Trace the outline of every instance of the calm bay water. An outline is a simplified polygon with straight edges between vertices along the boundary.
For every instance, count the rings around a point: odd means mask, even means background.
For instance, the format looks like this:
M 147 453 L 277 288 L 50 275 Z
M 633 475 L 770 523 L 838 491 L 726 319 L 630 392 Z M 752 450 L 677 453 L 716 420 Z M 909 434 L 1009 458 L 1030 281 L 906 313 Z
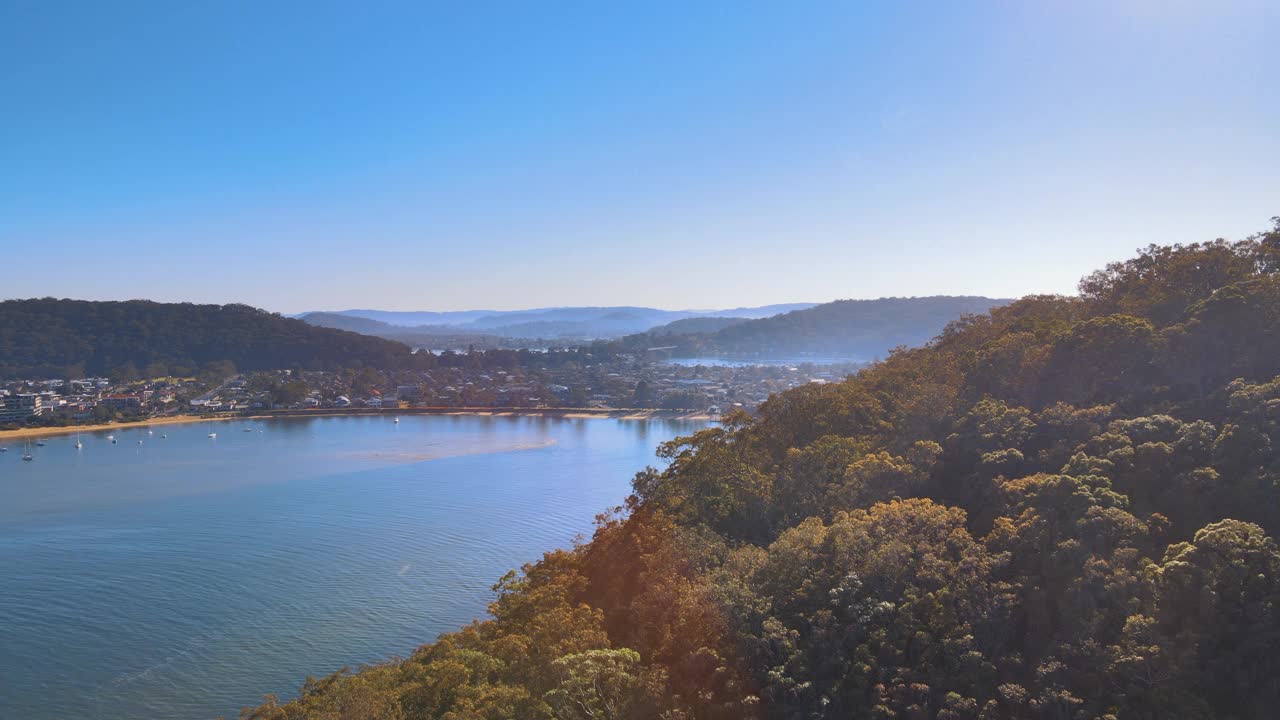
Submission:
M 702 428 L 701 422 L 406 416 L 398 426 L 387 417 L 346 417 L 195 424 L 117 431 L 114 446 L 103 433 L 83 436 L 84 449 L 74 450 L 74 436 L 48 438 L 30 463 L 21 462 L 21 443 L 0 456 L 0 717 L 32 720 L 232 717 L 268 692 L 292 696 L 304 677 L 402 654 L 483 614 L 493 584 L 504 572 L 591 531 L 594 515 L 623 500 L 634 472 L 651 463 L 657 443 Z

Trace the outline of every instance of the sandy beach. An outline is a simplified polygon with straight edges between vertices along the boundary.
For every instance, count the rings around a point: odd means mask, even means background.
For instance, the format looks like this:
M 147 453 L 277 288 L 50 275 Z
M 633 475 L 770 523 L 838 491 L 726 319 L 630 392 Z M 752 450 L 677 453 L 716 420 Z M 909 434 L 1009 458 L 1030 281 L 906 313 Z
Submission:
M 287 410 L 244 415 L 212 416 L 182 415 L 155 418 L 141 421 L 75 425 L 59 427 L 27 428 L 0 431 L 0 443 L 28 438 L 117 430 L 140 427 L 153 427 L 198 422 L 265 419 L 295 417 L 320 417 L 386 415 L 393 416 L 428 415 L 483 416 L 540 416 L 576 419 L 609 418 L 627 420 L 678 420 L 707 421 L 715 419 L 703 412 L 644 409 L 526 408 L 410 408 L 380 410 L 374 409 L 343 409 Z
M 143 421 L 75 425 L 59 427 L 33 427 L 0 431 L 0 443 L 8 440 L 71 434 L 78 432 L 84 433 L 140 427 L 154 427 L 205 421 L 219 421 L 237 419 L 233 417 L 206 417 L 183 415 L 150 419 Z

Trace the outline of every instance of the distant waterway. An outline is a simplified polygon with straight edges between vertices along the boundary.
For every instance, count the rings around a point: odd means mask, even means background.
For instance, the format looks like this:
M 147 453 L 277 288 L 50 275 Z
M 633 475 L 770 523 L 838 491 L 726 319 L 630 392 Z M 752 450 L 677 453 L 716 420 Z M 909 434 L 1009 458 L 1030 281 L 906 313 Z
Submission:
M 656 444 L 705 426 L 697 421 L 444 416 L 371 417 L 280 419 L 135 428 L 82 435 L 83 449 L 75 449 L 76 436 L 49 437 L 25 463 L 21 444 L 0 455 L 0 717 L 28 720 L 236 717 L 240 707 L 259 703 L 262 693 L 294 694 L 303 678 L 411 652 L 415 646 L 483 615 L 493 584 L 504 572 L 591 531 L 594 515 L 623 501 L 633 473 L 652 463 Z

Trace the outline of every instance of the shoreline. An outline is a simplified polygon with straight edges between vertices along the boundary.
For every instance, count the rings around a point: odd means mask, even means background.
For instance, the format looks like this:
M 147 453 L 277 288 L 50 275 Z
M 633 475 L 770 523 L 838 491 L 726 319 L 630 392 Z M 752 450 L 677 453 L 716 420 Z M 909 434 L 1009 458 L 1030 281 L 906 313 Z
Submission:
M 473 407 L 411 407 L 394 409 L 373 409 L 359 408 L 267 411 L 244 415 L 219 415 L 215 416 L 179 415 L 135 421 L 60 426 L 56 427 L 31 427 L 0 431 L 0 443 L 9 440 L 83 433 L 90 433 L 201 422 L 287 418 L 368 416 L 384 415 L 395 416 L 428 415 L 492 417 L 540 416 L 570 419 L 671 420 L 710 421 L 716 419 L 703 411 L 688 411 L 628 408 L 618 409 L 574 408 L 495 408 Z

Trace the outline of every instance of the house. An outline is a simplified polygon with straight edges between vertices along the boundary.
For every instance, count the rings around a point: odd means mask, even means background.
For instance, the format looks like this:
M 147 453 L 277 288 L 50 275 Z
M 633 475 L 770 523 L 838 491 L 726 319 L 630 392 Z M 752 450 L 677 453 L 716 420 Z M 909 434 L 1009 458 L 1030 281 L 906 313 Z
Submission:
M 3 404 L 0 408 L 0 422 L 11 422 L 24 420 L 30 417 L 41 415 L 44 410 L 42 396 L 26 393 L 8 396 L 3 399 Z
M 117 410 L 133 408 L 140 408 L 143 403 L 143 399 L 140 395 L 134 394 L 110 394 L 103 397 L 98 404 Z

